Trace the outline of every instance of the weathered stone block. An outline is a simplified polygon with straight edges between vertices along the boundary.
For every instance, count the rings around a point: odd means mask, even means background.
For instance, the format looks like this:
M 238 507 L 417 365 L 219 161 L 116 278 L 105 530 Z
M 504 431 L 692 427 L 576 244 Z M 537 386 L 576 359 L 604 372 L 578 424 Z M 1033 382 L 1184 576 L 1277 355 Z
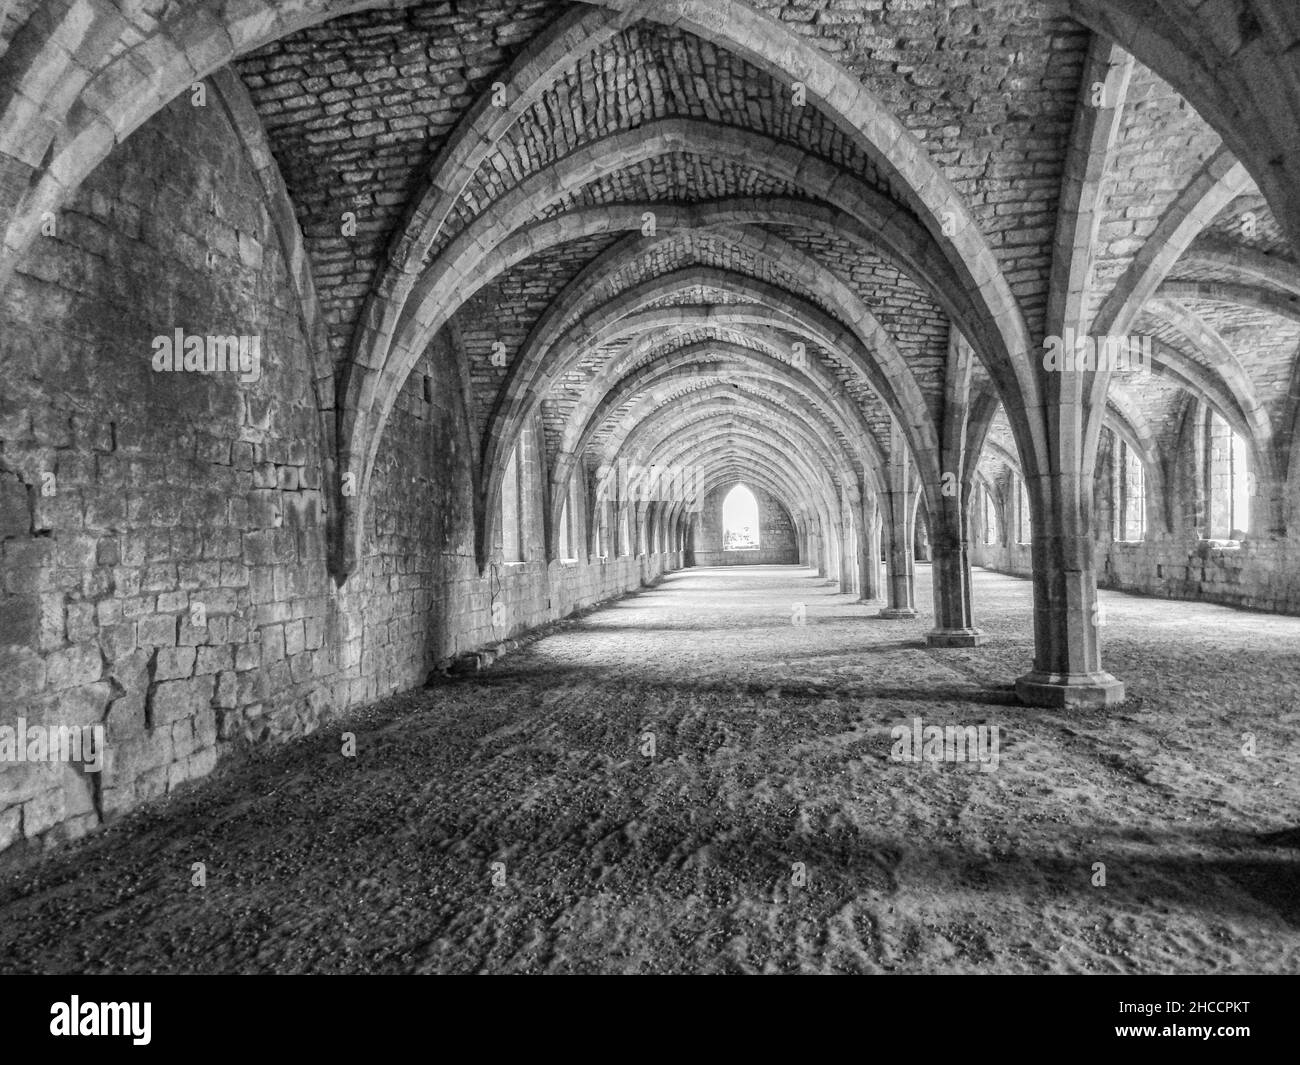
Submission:
M 97 681 L 103 672 L 103 660 L 97 644 L 88 642 L 53 652 L 46 659 L 46 685 L 52 692 Z
M 166 681 L 189 677 L 194 673 L 196 650 L 192 647 L 160 648 L 156 655 L 154 677 L 156 681 Z
M 151 698 L 152 719 L 155 727 L 165 726 L 183 718 L 192 717 L 201 710 L 209 706 L 213 694 L 215 681 L 211 675 L 181 680 L 175 680 L 157 684 Z
M 138 646 L 143 647 L 174 647 L 177 643 L 178 616 L 169 614 L 152 614 L 141 618 L 136 622 Z

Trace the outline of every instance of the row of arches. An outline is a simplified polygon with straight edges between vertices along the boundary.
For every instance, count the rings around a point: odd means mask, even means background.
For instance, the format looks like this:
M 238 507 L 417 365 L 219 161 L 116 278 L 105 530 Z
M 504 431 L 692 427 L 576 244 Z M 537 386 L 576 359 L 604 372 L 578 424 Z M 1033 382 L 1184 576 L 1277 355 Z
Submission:
M 1029 701 L 1113 704 L 1124 690 L 1102 667 L 1096 626 L 1091 493 L 1105 423 L 1117 411 L 1118 526 L 1125 542 L 1169 522 L 1151 515 L 1170 495 L 1147 391 L 1102 368 L 1057 372 L 1038 357 L 1050 336 L 1150 334 L 1160 384 L 1197 397 L 1208 534 L 1288 528 L 1297 474 L 1288 449 L 1290 407 L 1276 406 L 1204 305 L 1224 302 L 1292 322 L 1295 269 L 1277 250 L 1194 244 L 1247 196 L 1282 246 L 1300 230 L 1292 182 L 1299 158 L 1291 125 L 1277 121 L 1260 55 L 1289 72 L 1282 55 L 1296 28 L 1280 4 L 1258 3 L 1250 56 L 1216 18 L 1180 2 L 1136 13 L 1120 3 L 1080 0 L 1038 12 L 1047 39 L 1069 43 L 1079 84 L 1054 104 L 1063 129 L 1045 209 L 1000 227 L 994 192 L 961 174 L 902 100 L 753 5 L 689 0 L 660 5 L 615 1 L 564 8 L 478 91 L 420 170 L 363 297 L 317 292 L 307 231 L 292 214 L 277 220 L 314 365 L 334 578 L 345 586 L 365 556 L 376 459 L 404 383 L 437 340 L 464 327 L 468 301 L 498 294 L 529 269 L 552 279 L 540 312 L 526 317 L 467 404 L 475 463 L 475 563 L 581 556 L 579 511 L 592 508 L 591 481 L 611 468 L 701 467 L 706 488 L 743 476 L 783 502 L 818 564 L 868 596 L 874 536 L 889 543 L 888 616 L 915 610 L 909 566 L 917 505 L 922 500 L 936 564 L 936 641 L 977 641 L 969 578 L 970 525 L 979 465 L 994 443 L 1015 458 L 1017 479 L 1001 526 L 1030 539 L 1035 577 L 1035 666 L 1018 690 Z M 39 232 L 39 224 L 119 142 L 165 102 L 243 56 L 373 4 L 199 3 L 112 34 L 112 10 L 51 0 L 9 45 L 11 76 L 0 91 L 0 150 L 14 179 L 3 183 L 3 270 L 11 271 Z M 565 109 L 570 75 L 586 62 L 607 71 L 643 23 L 733 55 L 770 105 L 755 112 L 700 89 L 697 104 L 604 123 L 542 122 Z M 1115 186 L 1141 183 L 1129 166 L 1129 131 L 1147 120 L 1125 95 L 1162 79 L 1205 117 L 1187 119 L 1199 155 L 1167 197 L 1116 239 L 1102 234 L 1124 214 Z M 233 120 L 243 128 L 271 199 L 290 200 L 257 117 L 268 103 L 227 76 L 221 91 Z M 598 543 L 642 540 L 642 531 L 587 519 Z M 666 498 L 653 521 L 680 534 L 686 499 Z M 654 167 L 681 176 L 672 196 L 655 194 Z M 1151 135 L 1175 133 L 1178 117 L 1157 116 Z M 479 372 L 464 345 L 450 356 Z

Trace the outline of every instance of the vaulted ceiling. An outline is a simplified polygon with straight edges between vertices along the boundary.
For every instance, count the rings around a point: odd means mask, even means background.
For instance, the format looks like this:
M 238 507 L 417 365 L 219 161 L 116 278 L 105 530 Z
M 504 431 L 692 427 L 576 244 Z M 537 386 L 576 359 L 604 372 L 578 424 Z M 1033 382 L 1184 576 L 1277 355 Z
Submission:
M 557 508 L 568 478 L 627 457 L 709 465 L 719 479 L 749 474 L 798 511 L 880 490 L 893 447 L 905 447 L 924 485 L 937 483 L 955 409 L 972 470 L 991 426 L 1029 466 L 1041 391 L 1036 364 L 1053 324 L 1053 292 L 1078 293 L 1080 323 L 1155 337 L 1156 374 L 1110 379 L 1106 418 L 1149 442 L 1192 395 L 1216 407 L 1263 452 L 1291 426 L 1300 331 L 1300 277 L 1285 221 L 1274 217 L 1256 177 L 1277 204 L 1278 172 L 1234 155 L 1220 134 L 1227 120 L 1252 121 L 1259 94 L 1206 105 L 1218 133 L 1184 96 L 1124 48 L 1127 43 L 1194 89 L 1191 59 L 1264 47 L 1240 19 L 1225 40 L 1212 19 L 1200 42 L 1154 5 L 1044 0 L 812 0 L 586 4 L 541 0 L 446 0 L 338 5 L 299 4 L 121 5 L 117 35 L 64 43 L 94 90 L 96 72 L 114 71 L 131 106 L 114 120 L 126 127 L 149 107 L 131 96 L 126 62 L 169 32 L 177 44 L 175 82 L 233 58 L 229 93 L 256 118 L 283 183 L 306 264 L 297 283 L 316 308 L 327 399 L 340 424 L 339 466 L 365 480 L 404 378 L 443 330 L 469 372 L 469 419 L 481 457 L 484 501 L 492 500 L 503 463 L 529 416 L 540 415 Z M 23 60 L 10 103 L 56 72 L 50 42 L 67 33 L 74 4 L 9 3 L 3 37 Z M 58 195 L 92 159 L 32 150 L 13 154 L 29 170 L 25 204 Z M 954 389 L 953 348 L 973 351 L 975 371 Z M 66 147 L 82 120 L 74 109 L 54 144 Z M 7 244 L 20 248 L 25 232 L 13 222 Z M 1142 48 L 1141 21 L 1161 31 Z

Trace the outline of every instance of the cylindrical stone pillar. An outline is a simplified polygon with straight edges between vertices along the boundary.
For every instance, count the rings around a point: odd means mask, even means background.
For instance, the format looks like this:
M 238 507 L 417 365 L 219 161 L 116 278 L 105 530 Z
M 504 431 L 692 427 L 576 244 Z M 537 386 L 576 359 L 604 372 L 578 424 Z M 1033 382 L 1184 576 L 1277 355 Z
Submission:
M 960 497 L 944 497 L 932 523 L 931 538 L 933 566 L 932 573 L 935 627 L 927 636 L 928 645 L 934 647 L 976 646 L 984 642 L 985 636 L 974 625 L 968 545 L 964 532 L 966 524 Z
M 890 516 L 888 558 L 888 605 L 880 611 L 879 617 L 890 619 L 911 619 L 916 617 L 914 586 L 914 555 L 910 514 L 910 501 L 906 492 L 890 492 L 888 506 Z

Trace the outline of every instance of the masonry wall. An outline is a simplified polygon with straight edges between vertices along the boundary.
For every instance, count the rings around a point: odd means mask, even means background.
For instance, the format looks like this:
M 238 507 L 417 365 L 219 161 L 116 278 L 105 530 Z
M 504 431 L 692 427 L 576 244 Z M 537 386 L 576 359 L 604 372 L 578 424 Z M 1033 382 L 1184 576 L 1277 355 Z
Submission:
M 706 495 L 696 527 L 695 550 L 695 565 L 702 566 L 780 564 L 795 564 L 799 561 L 797 537 L 793 523 L 785 509 L 775 498 L 761 488 L 751 487 L 759 509 L 759 550 L 724 550 L 723 503 L 734 484 L 715 489 Z
M 1137 543 L 1114 540 L 1114 491 L 1110 433 L 1103 433 L 1094 487 L 1094 552 L 1098 587 L 1175 599 L 1194 600 L 1277 613 L 1300 614 L 1300 546 L 1293 537 L 1252 531 L 1242 542 L 1211 540 L 1199 536 L 1198 479 L 1187 425 L 1171 427 L 1163 442 L 1174 458 L 1167 472 L 1164 507 L 1169 516 L 1166 526 L 1156 519 L 1162 508 L 1150 509 L 1145 539 Z M 1032 577 L 1031 545 L 1008 542 L 1007 520 L 1001 522 L 999 541 L 986 545 L 982 516 L 973 512 L 971 520 L 971 563 L 1017 576 Z M 1002 499 L 1009 498 L 1006 478 L 997 485 Z M 1264 522 L 1256 512 L 1252 523 L 1258 528 Z
M 1032 577 L 1032 550 L 1030 544 L 1016 542 L 1011 502 L 1013 498 L 1012 475 L 1005 467 L 1001 476 L 992 483 L 992 497 L 995 501 L 997 528 L 990 534 L 986 529 L 983 515 L 978 507 L 972 506 L 969 521 L 969 557 L 972 565 L 1027 578 Z M 978 602 L 974 606 L 978 613 Z
M 456 655 L 653 581 L 680 557 L 659 555 L 565 564 L 533 561 L 476 572 L 470 444 L 461 392 L 449 353 L 435 343 L 406 384 L 377 459 L 362 561 L 342 590 L 327 573 L 326 498 L 321 489 L 327 452 L 306 341 L 258 184 L 219 108 L 193 108 L 184 97 L 141 128 L 95 172 L 28 257 L 0 309 L 0 725 L 105 725 L 108 757 L 100 774 L 72 765 L 0 761 L 0 850 L 70 838 L 210 770 L 240 749 L 310 734 L 341 710 L 417 685 Z M 180 328 L 190 335 L 253 335 L 260 339 L 260 376 L 153 371 L 153 341 Z
M 1165 426 L 1161 445 L 1173 459 L 1166 471 L 1167 482 L 1162 506 L 1148 508 L 1146 537 L 1140 542 L 1115 541 L 1109 533 L 1114 527 L 1113 436 L 1103 433 L 1099 455 L 1094 504 L 1098 531 L 1095 544 L 1099 586 L 1178 599 L 1191 599 L 1272 612 L 1300 614 L 1300 546 L 1293 536 L 1270 535 L 1262 508 L 1253 508 L 1251 529 L 1242 541 L 1211 540 L 1199 535 L 1205 524 L 1205 500 L 1200 485 L 1203 473 L 1196 460 L 1197 407 L 1190 406 L 1182 418 Z M 1261 481 L 1261 497 L 1271 491 L 1266 481 Z M 1160 521 L 1160 513 L 1168 513 L 1167 522 Z
M 1139 543 L 1122 543 L 1099 537 L 1094 540 L 1098 587 L 1175 599 L 1193 600 L 1279 613 L 1300 614 L 1300 552 L 1293 540 L 1248 540 L 1235 544 L 1166 535 Z M 971 552 L 972 564 L 1026 578 L 1033 576 L 1030 545 L 985 545 L 977 542 Z

